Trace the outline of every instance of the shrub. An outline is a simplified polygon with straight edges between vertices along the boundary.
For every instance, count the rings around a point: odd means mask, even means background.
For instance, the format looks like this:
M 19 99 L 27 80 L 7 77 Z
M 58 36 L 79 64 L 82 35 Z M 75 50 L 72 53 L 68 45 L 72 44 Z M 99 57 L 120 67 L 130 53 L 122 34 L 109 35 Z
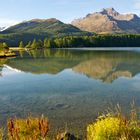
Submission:
M 0 129 L 0 140 L 3 140 L 3 129 Z
M 102 116 L 98 118 L 96 123 L 90 124 L 87 128 L 87 134 L 88 140 L 114 140 L 114 139 L 117 140 L 120 136 L 121 134 L 125 132 L 125 123 L 121 118 L 112 116 L 109 114 L 108 113 L 105 117 L 103 116 Z
M 14 139 L 19 139 L 23 140 L 22 139 L 28 140 L 32 139 L 30 140 L 46 139 L 48 131 L 49 131 L 49 126 L 48 119 L 42 116 L 41 118 L 37 118 L 29 117 L 26 119 L 12 119 L 8 120 L 8 135 L 9 139 L 13 140 Z
M 87 139 L 90 140 L 140 140 L 140 123 L 137 117 L 136 116 L 136 112 L 134 113 L 133 111 L 133 117 L 131 114 L 131 118 L 129 120 L 124 117 L 124 116 L 119 114 L 115 115 L 111 115 L 109 114 L 102 116 L 99 117 L 96 122 L 89 125 L 88 124 L 87 131 Z

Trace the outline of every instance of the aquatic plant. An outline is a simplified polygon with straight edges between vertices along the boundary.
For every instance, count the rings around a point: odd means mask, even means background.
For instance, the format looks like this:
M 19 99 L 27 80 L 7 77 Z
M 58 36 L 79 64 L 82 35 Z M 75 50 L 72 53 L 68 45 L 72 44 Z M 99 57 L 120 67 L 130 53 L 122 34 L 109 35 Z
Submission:
M 18 139 L 32 140 L 36 140 L 40 139 L 41 140 L 45 140 L 47 139 L 47 135 L 49 130 L 49 124 L 48 119 L 43 116 L 41 118 L 37 118 L 29 117 L 26 119 L 16 119 L 18 118 L 8 120 L 7 124 L 8 126 L 8 138 L 11 140 L 16 140 L 14 139 L 20 140 Z

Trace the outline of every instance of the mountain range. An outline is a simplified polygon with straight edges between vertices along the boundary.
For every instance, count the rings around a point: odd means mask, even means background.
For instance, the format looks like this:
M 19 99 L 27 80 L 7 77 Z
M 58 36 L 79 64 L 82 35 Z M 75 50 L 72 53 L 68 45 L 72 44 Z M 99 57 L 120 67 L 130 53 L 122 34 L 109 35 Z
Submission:
M 108 9 L 104 9 L 100 12 L 96 12 L 91 14 L 88 14 L 86 17 L 74 20 L 71 24 L 67 24 L 62 22 L 59 20 L 54 18 L 48 19 L 34 19 L 27 21 L 22 22 L 16 25 L 6 28 L 0 28 L 0 42 L 6 42 L 12 46 L 17 46 L 21 40 L 25 43 L 26 43 L 36 38 L 37 39 L 43 39 L 49 37 L 60 37 L 72 35 L 79 36 L 83 36 L 94 35 L 94 33 L 101 34 L 112 33 L 110 34 L 121 33 L 125 33 L 139 34 L 140 32 L 140 17 L 139 17 L 135 14 L 121 14 L 118 12 L 113 8 L 106 8 Z
M 2 32 L 3 33 L 9 33 L 7 34 L 16 33 L 31 33 L 35 34 L 42 33 L 50 35 L 50 36 L 54 34 L 55 32 L 55 35 L 64 34 L 62 33 L 67 33 L 71 34 L 81 32 L 79 31 L 81 30 L 76 27 L 70 24 L 65 24 L 62 22 L 54 18 L 50 18 L 52 19 L 33 19 L 29 21 L 25 21 L 14 26 L 12 26 Z
M 21 40 L 26 43 L 27 42 L 33 40 L 34 38 L 39 39 L 43 39 L 47 37 L 59 37 L 71 35 L 79 36 L 84 35 L 91 35 L 93 34 L 85 31 L 83 31 L 76 27 L 70 24 L 66 24 L 57 19 L 53 18 L 49 19 L 33 19 L 29 21 L 25 21 L 16 25 L 12 26 L 1 32 L 0 33 L 0 42 L 7 42 L 10 44 L 15 45 L 13 44 L 17 45 Z
M 106 8 L 108 9 L 104 9 L 100 12 L 96 12 L 91 14 L 88 14 L 86 17 L 74 20 L 71 24 L 77 27 L 82 30 L 90 32 L 94 32 L 102 34 L 107 33 L 131 33 L 135 34 L 140 33 L 140 17 L 139 17 L 135 14 L 121 14 L 118 12 L 113 8 Z

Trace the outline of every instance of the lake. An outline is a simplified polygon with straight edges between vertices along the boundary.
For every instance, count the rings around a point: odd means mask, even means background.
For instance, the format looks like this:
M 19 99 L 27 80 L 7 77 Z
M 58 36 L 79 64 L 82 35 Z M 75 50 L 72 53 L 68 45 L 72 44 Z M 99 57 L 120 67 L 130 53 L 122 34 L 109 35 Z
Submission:
M 100 49 L 102 50 L 94 49 L 96 50 L 88 49 L 54 49 L 48 50 L 42 50 L 25 52 L 23 51 L 17 52 L 18 56 L 15 58 L 6 58 L 0 59 L 0 124 L 5 124 L 7 118 L 16 116 L 19 117 L 25 117 L 31 114 L 35 116 L 43 114 L 49 117 L 51 128 L 51 132 L 56 132 L 58 128 L 64 129 L 68 129 L 69 132 L 73 132 L 81 135 L 86 129 L 86 125 L 94 120 L 98 115 L 98 114 L 103 112 L 109 108 L 113 109 L 119 103 L 124 112 L 128 112 L 130 108 L 130 105 L 134 99 L 136 107 L 140 106 L 140 53 L 139 49 L 134 50 L 132 49 L 124 50 L 106 49 L 108 50 Z

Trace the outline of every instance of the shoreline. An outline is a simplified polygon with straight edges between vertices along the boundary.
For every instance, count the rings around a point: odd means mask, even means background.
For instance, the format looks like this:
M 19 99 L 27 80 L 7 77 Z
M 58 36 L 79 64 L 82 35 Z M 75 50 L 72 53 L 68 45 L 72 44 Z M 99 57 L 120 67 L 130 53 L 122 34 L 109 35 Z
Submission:
M 0 58 L 7 58 L 14 57 L 18 56 L 14 53 L 10 54 L 8 54 L 0 55 Z
M 25 48 L 13 47 L 8 48 L 12 51 L 21 51 L 19 50 L 24 51 L 27 49 Z
M 98 51 L 133 51 L 137 50 L 138 51 L 139 50 L 140 52 L 140 47 L 78 47 L 80 48 L 76 47 L 78 48 L 72 47 L 70 48 L 59 48 L 57 49 L 62 49 L 75 50 L 81 50 L 85 51 L 89 50 Z

